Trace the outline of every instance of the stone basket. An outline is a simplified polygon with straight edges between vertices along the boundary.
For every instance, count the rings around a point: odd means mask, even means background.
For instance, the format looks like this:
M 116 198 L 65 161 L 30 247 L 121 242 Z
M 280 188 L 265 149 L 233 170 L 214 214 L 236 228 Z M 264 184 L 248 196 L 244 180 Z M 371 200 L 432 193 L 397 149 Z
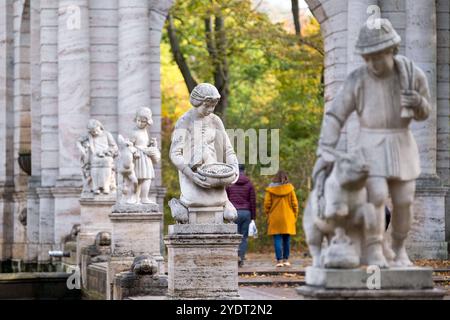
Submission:
M 220 187 L 225 187 L 231 185 L 235 180 L 236 176 L 234 167 L 228 164 L 222 163 L 215 163 L 203 165 L 197 169 L 197 173 L 204 177 L 206 182 L 208 182 L 211 186 L 215 188 Z

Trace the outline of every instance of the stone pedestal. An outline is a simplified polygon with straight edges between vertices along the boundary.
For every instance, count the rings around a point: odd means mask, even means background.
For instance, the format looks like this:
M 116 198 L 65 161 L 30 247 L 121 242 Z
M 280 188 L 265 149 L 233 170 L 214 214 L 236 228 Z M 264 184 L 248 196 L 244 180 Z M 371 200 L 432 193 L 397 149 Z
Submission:
M 77 265 L 81 264 L 81 249 L 94 244 L 96 236 L 99 232 L 112 232 L 112 225 L 109 216 L 111 209 L 115 202 L 115 196 L 102 196 L 82 195 L 80 201 L 80 232 L 77 239 Z
M 239 299 L 238 286 L 238 257 L 237 252 L 242 236 L 237 234 L 237 224 L 223 224 L 223 208 L 189 208 L 189 215 L 190 224 L 181 224 L 169 226 L 169 235 L 165 237 L 165 242 L 168 248 L 168 299 Z
M 346 269 L 326 269 L 311 267 L 306 268 L 306 286 L 298 287 L 297 292 L 306 299 L 413 299 L 442 299 L 447 291 L 434 288 L 432 276 L 433 270 L 430 268 L 421 268 L 417 267 L 405 268 L 374 269 L 370 268 Z
M 164 215 L 159 210 L 158 204 L 148 204 L 146 205 L 117 205 L 113 207 L 112 212 L 109 216 L 112 224 L 112 252 L 110 260 L 108 264 L 107 285 L 107 299 L 116 299 L 118 296 L 113 285 L 115 275 L 125 271 L 129 271 L 135 257 L 143 255 L 152 255 L 158 262 L 158 268 L 159 274 L 164 274 L 164 261 L 161 254 L 160 247 L 161 232 L 160 225 Z

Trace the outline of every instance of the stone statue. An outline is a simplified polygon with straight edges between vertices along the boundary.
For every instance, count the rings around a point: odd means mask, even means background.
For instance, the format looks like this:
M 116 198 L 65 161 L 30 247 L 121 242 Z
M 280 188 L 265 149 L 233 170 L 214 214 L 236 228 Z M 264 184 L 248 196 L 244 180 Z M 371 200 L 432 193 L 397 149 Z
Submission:
M 125 139 L 120 135 L 118 136 L 119 154 L 119 160 L 117 165 L 117 169 L 120 177 L 119 184 L 118 203 L 124 203 L 122 202 L 132 203 L 136 203 L 136 193 L 138 184 L 138 180 L 136 176 L 134 160 L 139 156 L 136 149 L 131 141 Z
M 89 263 L 95 263 L 106 262 L 110 259 L 111 249 L 111 233 L 107 232 L 99 232 L 96 236 L 94 244 L 82 249 L 84 250 L 84 254 L 88 255 L 89 259 Z
M 303 224 L 314 267 L 345 268 L 354 268 L 359 266 L 361 260 L 365 261 L 361 246 L 361 240 L 365 234 L 364 230 L 374 226 L 369 222 L 374 221 L 375 212 L 373 205 L 367 202 L 367 192 L 365 186 L 367 182 L 369 171 L 362 152 L 355 150 L 349 154 L 339 152 L 333 149 L 324 147 L 321 155 L 334 163 L 332 170 L 325 182 L 323 193 L 326 195 L 325 200 L 317 194 L 318 190 L 314 189 L 310 197 L 304 216 Z M 325 237 L 331 245 L 322 252 L 322 242 Z M 312 199 L 320 199 L 321 201 L 312 201 Z
M 358 145 L 364 156 L 369 172 L 365 186 L 368 201 L 371 205 L 363 209 L 364 222 L 361 226 L 364 236 L 357 237 L 361 242 L 361 249 L 364 263 L 388 268 L 388 256 L 392 256 L 391 265 L 403 267 L 412 265 L 405 248 L 405 241 L 411 226 L 413 215 L 413 204 L 415 189 L 415 180 L 420 174 L 419 154 L 415 140 L 409 128 L 412 121 L 425 121 L 431 112 L 430 97 L 427 79 L 423 71 L 407 58 L 397 54 L 401 39 L 388 20 L 380 19 L 380 28 L 373 28 L 372 24 L 367 24 L 361 29 L 356 47 L 357 53 L 362 55 L 366 64 L 350 74 L 325 115 L 318 150 L 318 158 L 313 172 L 314 190 L 311 195 L 307 210 L 323 210 L 333 198 L 334 191 L 327 190 L 326 183 L 334 164 L 338 172 L 340 165 L 335 156 L 329 156 L 329 151 L 336 148 L 342 128 L 352 112 L 356 111 L 360 126 Z M 383 250 L 383 243 L 385 228 L 385 205 L 390 194 L 393 203 L 392 230 L 392 247 Z M 340 215 L 353 219 L 351 212 L 346 209 L 355 199 L 345 199 L 345 205 L 341 203 L 331 211 L 325 211 L 326 215 L 336 215 L 328 220 L 336 220 Z M 361 184 L 352 182 L 345 187 L 353 193 Z M 317 222 L 326 221 L 327 217 L 318 217 Z M 308 240 L 310 244 L 314 233 L 309 232 Z M 355 173 L 347 172 L 358 175 L 362 173 L 355 168 Z M 370 211 L 373 206 L 373 217 Z
M 174 199 L 170 202 L 174 218 L 180 223 L 187 222 L 187 207 L 218 207 L 223 206 L 225 209 L 224 216 L 226 220 L 233 221 L 237 215 L 236 210 L 229 201 L 225 190 L 226 186 L 235 183 L 238 177 L 238 161 L 221 119 L 213 112 L 220 99 L 220 95 L 217 89 L 211 84 L 203 83 L 194 88 L 190 97 L 192 108 L 177 121 L 172 137 L 170 152 L 170 159 L 179 171 L 179 176 L 181 193 L 180 200 Z
M 104 127 L 100 121 L 91 118 L 88 123 L 87 127 L 88 131 L 88 135 L 80 138 L 78 141 L 77 146 L 81 154 L 81 163 L 83 174 L 83 192 L 92 192 L 95 194 L 108 194 L 116 189 L 114 169 L 114 159 L 117 155 L 118 147 L 113 137 L 109 132 L 104 130 Z
M 137 275 L 154 275 L 158 274 L 158 264 L 154 257 L 150 255 L 142 255 L 135 258 L 131 267 L 131 271 L 135 273 Z
M 63 243 L 74 242 L 78 241 L 77 240 L 77 237 L 81 229 L 81 225 L 79 224 L 74 224 L 72 227 L 70 234 L 64 237 Z
M 142 106 L 136 113 L 135 121 L 136 125 L 129 140 L 125 140 L 122 136 L 119 142 L 121 146 L 119 164 L 119 172 L 122 176 L 123 180 L 122 191 L 128 204 L 147 204 L 154 203 L 148 198 L 152 180 L 155 178 L 154 165 L 160 161 L 161 155 L 156 138 L 150 138 L 147 128 L 153 124 L 151 109 Z

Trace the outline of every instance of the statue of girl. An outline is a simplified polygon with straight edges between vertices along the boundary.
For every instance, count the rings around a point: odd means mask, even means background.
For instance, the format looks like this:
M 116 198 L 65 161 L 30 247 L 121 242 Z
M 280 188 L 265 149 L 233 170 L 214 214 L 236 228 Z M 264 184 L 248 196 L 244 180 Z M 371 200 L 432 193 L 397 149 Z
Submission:
M 138 180 L 138 184 L 134 196 L 130 197 L 129 203 L 138 203 L 147 204 L 153 202 L 148 198 L 152 180 L 155 178 L 154 165 L 158 163 L 161 158 L 161 154 L 158 148 L 156 138 L 150 138 L 147 128 L 153 124 L 152 113 L 150 109 L 146 107 L 142 107 L 137 111 L 135 119 L 136 126 L 133 131 L 130 140 L 133 145 L 137 150 L 134 161 L 135 169 L 135 173 Z

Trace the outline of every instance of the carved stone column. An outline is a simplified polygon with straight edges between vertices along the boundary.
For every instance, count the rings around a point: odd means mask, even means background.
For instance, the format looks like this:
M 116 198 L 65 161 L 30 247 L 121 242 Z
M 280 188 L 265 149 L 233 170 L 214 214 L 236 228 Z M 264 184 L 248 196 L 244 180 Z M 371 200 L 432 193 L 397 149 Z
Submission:
M 118 88 L 118 127 L 119 133 L 128 136 L 134 125 L 133 122 L 136 110 L 140 107 L 149 107 L 151 94 L 150 65 L 150 41 L 149 18 L 149 4 L 148 0 L 119 0 L 119 72 L 118 77 L 119 81 Z
M 436 173 L 437 160 L 437 112 L 436 107 L 437 103 L 437 48 L 436 9 L 435 1 L 424 2 L 420 1 L 405 0 L 406 23 L 405 38 L 405 55 L 414 61 L 425 73 L 428 79 L 431 97 L 432 111 L 428 120 L 424 122 L 414 122 L 411 127 L 419 148 L 422 173 L 417 182 L 417 187 L 415 207 L 415 217 L 410 236 L 409 250 L 412 257 L 421 258 L 447 258 L 447 244 L 445 238 L 445 199 L 446 189 L 442 185 Z

